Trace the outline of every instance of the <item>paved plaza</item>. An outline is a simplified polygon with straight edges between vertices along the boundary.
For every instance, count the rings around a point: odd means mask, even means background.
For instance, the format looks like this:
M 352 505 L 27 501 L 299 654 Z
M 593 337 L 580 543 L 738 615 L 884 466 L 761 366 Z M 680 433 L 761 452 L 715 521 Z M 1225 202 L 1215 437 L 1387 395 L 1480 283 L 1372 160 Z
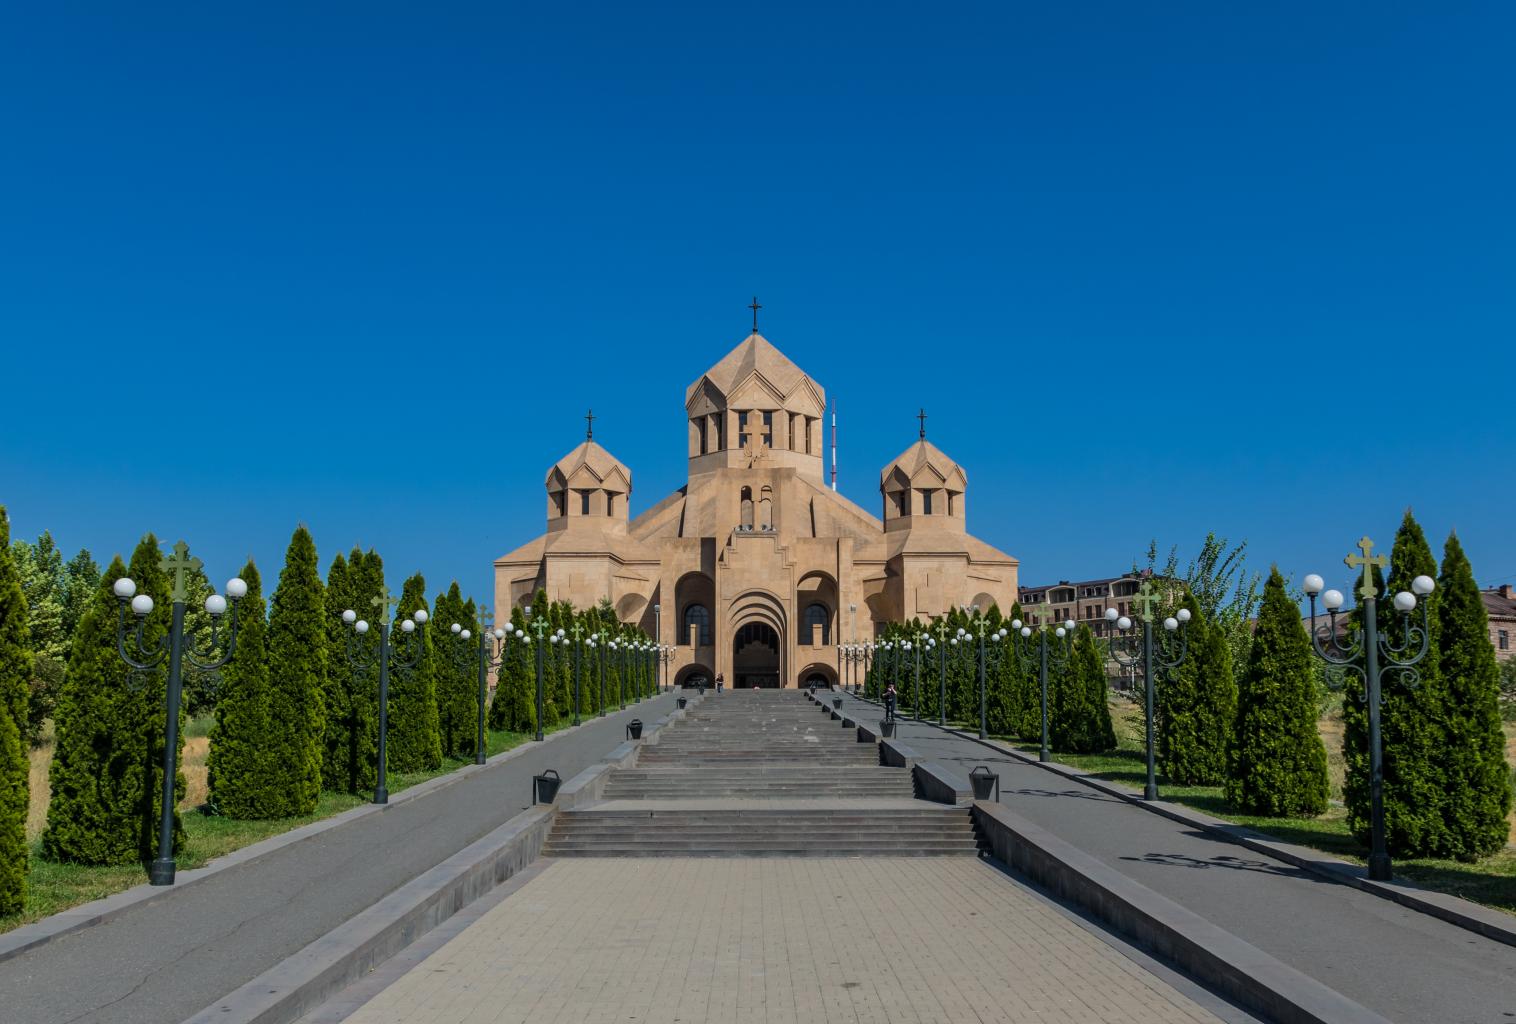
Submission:
M 572 859 L 551 861 L 546 869 L 348 1018 L 349 1024 L 486 1024 L 637 1021 L 642 1022 L 1039 1022 L 1043 1024 L 1215 1022 L 1217 1017 L 994 869 L 972 858 Z

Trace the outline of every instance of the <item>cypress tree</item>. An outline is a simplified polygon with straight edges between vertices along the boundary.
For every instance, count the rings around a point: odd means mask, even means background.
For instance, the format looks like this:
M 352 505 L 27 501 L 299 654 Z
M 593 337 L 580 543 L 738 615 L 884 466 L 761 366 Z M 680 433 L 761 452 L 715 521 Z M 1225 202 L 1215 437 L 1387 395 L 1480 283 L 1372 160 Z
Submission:
M 987 722 L 989 732 L 996 736 L 1020 735 L 1025 713 L 1025 675 L 1016 647 L 1020 634 L 1010 628 L 1010 620 L 1019 619 L 1021 615 L 1019 603 L 1013 604 L 1010 616 L 1003 624 L 1009 633 L 1000 644 L 1000 655 L 988 677 Z
M 148 533 L 135 549 L 129 567 L 116 558 L 105 574 L 75 636 L 56 714 L 57 737 L 50 778 L 52 793 L 43 840 L 44 855 L 54 860 L 86 864 L 148 863 L 155 855 L 161 797 L 167 665 L 145 671 L 130 671 L 117 652 L 117 602 L 111 589 L 116 579 L 128 575 L 137 583 L 137 592 L 154 598 L 154 609 L 143 621 L 143 641 L 149 650 L 164 642 L 171 620 L 170 587 L 161 567 L 162 553 L 155 537 Z M 176 851 L 182 843 L 182 824 L 175 810 L 173 832 Z M 185 791 L 180 777 L 175 791 Z
M 1225 632 L 1207 619 L 1199 602 L 1188 593 L 1180 605 L 1190 610 L 1192 617 L 1187 627 L 1187 652 L 1185 660 L 1155 691 L 1155 739 L 1157 767 L 1172 783 L 1183 785 L 1219 785 L 1225 782 L 1229 739 L 1236 714 L 1237 694 L 1230 647 Z
M 1450 838 L 1444 812 L 1448 798 L 1443 779 L 1445 697 L 1439 671 L 1438 614 L 1439 593 L 1428 596 L 1429 647 L 1427 656 L 1417 668 L 1418 683 L 1408 687 L 1399 673 L 1385 673 L 1381 690 L 1381 732 L 1386 840 L 1390 853 L 1401 856 L 1448 855 Z M 1370 838 L 1370 803 L 1368 713 L 1362 681 L 1348 673 L 1343 703 L 1345 776 L 1344 795 L 1351 832 L 1366 845 Z M 1403 632 L 1391 601 L 1397 591 L 1408 590 L 1417 575 L 1436 576 L 1436 563 L 1421 527 L 1408 509 L 1394 539 L 1388 581 L 1373 577 L 1379 589 L 1377 627 L 1381 637 L 1400 639 Z M 1361 626 L 1362 608 L 1353 613 L 1354 624 Z M 1381 655 L 1381 668 L 1388 664 Z
M 1328 791 L 1326 755 L 1316 728 L 1317 710 L 1310 643 L 1296 605 L 1289 599 L 1281 573 L 1274 567 L 1266 584 L 1247 665 L 1239 687 L 1237 717 L 1229 750 L 1225 797 L 1232 806 L 1245 813 L 1276 816 L 1314 816 L 1326 810 Z
M 1071 654 L 1055 674 L 1050 668 L 1050 745 L 1056 750 L 1072 753 L 1091 753 L 1114 748 L 1115 740 L 1105 695 L 1104 673 L 1099 652 L 1088 626 L 1081 624 L 1075 630 Z
M 265 747 L 266 809 L 271 816 L 282 817 L 309 814 L 315 810 L 320 796 L 325 711 L 322 700 L 329 640 L 324 589 L 319 573 L 316 548 L 308 530 L 302 525 L 294 532 L 273 598 L 267 634 L 269 677 L 268 732 Z
M 1499 669 L 1488 631 L 1487 615 L 1472 569 L 1455 533 L 1450 534 L 1445 546 L 1436 607 L 1440 648 L 1439 676 L 1445 696 L 1445 748 L 1441 762 L 1444 780 L 1445 817 L 1449 842 L 1445 854 L 1467 862 L 1499 851 L 1507 842 L 1509 831 L 1507 817 L 1512 806 L 1511 769 L 1505 758 L 1499 702 Z
M 10 528 L 6 508 L 0 505 L 0 918 L 23 911 L 26 901 L 29 860 L 25 832 L 29 803 L 29 764 L 23 736 L 28 714 L 31 666 L 26 602 L 10 549 Z
M 390 769 L 399 772 L 430 771 L 440 768 L 442 756 L 435 691 L 436 665 L 431 634 L 434 627 L 430 622 L 420 637 L 421 652 L 414 668 L 400 668 L 392 662 L 390 675 L 388 756 Z M 394 636 L 400 635 L 399 622 L 416 611 L 426 608 L 424 577 L 419 572 L 406 580 L 400 600 Z M 417 636 L 413 633 L 410 638 L 398 640 L 397 645 L 416 644 Z M 413 648 L 406 647 L 408 660 Z
M 524 733 L 534 732 L 535 727 L 535 713 L 531 653 L 531 643 L 525 639 L 527 624 L 522 608 L 512 609 L 502 666 L 498 669 L 495 695 L 490 710 L 489 723 L 490 729 Z
M 340 551 L 330 564 L 326 581 L 326 615 L 327 655 L 323 691 L 326 719 L 323 734 L 322 783 L 324 789 L 357 792 L 359 782 L 361 756 L 357 749 L 359 736 L 352 697 L 354 671 L 349 658 L 349 628 L 341 621 L 341 613 L 348 609 L 357 610 L 350 576 L 351 570 L 347 559 Z M 361 553 L 355 551 L 354 558 L 361 558 Z
M 379 677 L 377 656 L 372 665 L 361 670 L 353 668 L 350 660 L 346 660 L 349 710 L 347 745 L 350 777 L 356 780 L 349 791 L 372 787 L 377 781 L 378 717 L 378 695 Z M 386 589 L 382 558 L 372 549 L 365 553 L 355 546 L 348 559 L 347 587 L 350 598 L 344 609 L 352 608 L 358 616 L 374 625 L 365 642 L 370 651 L 377 642 L 377 610 L 371 602 Z M 348 659 L 345 640 L 343 658 Z
M 239 603 L 235 654 L 222 673 L 207 763 L 210 804 L 219 813 L 235 819 L 260 819 L 274 817 L 267 794 L 268 780 L 265 775 L 265 746 L 269 739 L 269 677 L 266 640 L 266 610 L 261 587 L 261 575 L 250 559 L 239 575 L 248 586 L 247 596 Z
M 445 754 L 459 756 L 473 754 L 475 743 L 475 676 L 478 638 L 472 602 L 465 605 L 457 582 L 453 581 L 448 591 L 435 597 L 433 649 L 436 660 L 435 690 L 441 747 Z M 466 640 L 450 631 L 454 622 L 470 632 L 470 639 Z

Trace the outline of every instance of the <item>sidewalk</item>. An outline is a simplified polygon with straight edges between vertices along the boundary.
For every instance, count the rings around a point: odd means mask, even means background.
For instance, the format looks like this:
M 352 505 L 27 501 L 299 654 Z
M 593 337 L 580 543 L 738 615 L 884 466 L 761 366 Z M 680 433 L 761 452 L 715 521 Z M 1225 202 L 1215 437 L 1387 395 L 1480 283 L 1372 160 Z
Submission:
M 973 765 L 984 764 L 1000 774 L 1002 804 L 1115 869 L 1368 1008 L 1394 1020 L 1430 1024 L 1479 1024 L 1516 1018 L 1516 949 L 1351 887 L 1335 883 L 1104 794 L 932 726 L 900 718 L 895 736 L 924 759 L 935 760 L 966 776 Z M 870 724 L 882 717 L 879 707 L 846 695 L 842 712 Z
M 587 723 L 424 797 L 409 800 L 223 872 L 94 927 L 81 929 L 0 964 L 0 1018 L 7 1024 L 166 1024 L 184 1019 L 269 968 L 529 806 L 531 776 L 553 767 L 566 780 L 600 759 L 624 740 L 625 724 L 634 717 L 650 721 L 674 709 L 674 695 L 666 694 Z

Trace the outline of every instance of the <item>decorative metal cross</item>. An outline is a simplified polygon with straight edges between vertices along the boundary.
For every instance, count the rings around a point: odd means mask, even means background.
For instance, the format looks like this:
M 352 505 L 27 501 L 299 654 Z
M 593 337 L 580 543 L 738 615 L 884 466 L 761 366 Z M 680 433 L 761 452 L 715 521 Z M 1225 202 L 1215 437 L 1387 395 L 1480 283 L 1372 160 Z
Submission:
M 593 437 L 593 420 L 595 419 L 592 409 L 586 413 L 587 426 L 586 439 L 591 441 Z
M 379 621 L 383 624 L 387 624 L 391 621 L 390 616 L 390 608 L 394 600 L 393 596 L 386 586 L 381 590 L 380 595 L 371 599 L 371 605 L 379 609 Z
M 925 426 L 924 426 L 927 416 L 924 411 L 924 408 L 921 408 L 918 413 L 919 427 L 919 435 L 923 440 L 925 437 Z
M 1372 568 L 1376 566 L 1382 569 L 1388 568 L 1389 558 L 1383 554 L 1370 556 L 1374 543 L 1365 535 L 1358 543 L 1358 548 L 1362 551 L 1362 555 L 1349 555 L 1343 561 L 1351 568 L 1362 568 L 1363 580 L 1357 591 L 1361 598 L 1372 598 L 1378 596 L 1372 580 Z
M 1054 607 L 1047 601 L 1045 600 L 1039 605 L 1034 606 L 1028 610 L 1038 615 L 1038 626 L 1052 625 L 1054 622 Z
M 762 307 L 758 302 L 755 295 L 749 307 L 753 313 L 752 333 L 758 334 L 758 312 Z
M 1153 606 L 1161 602 L 1161 595 L 1153 588 L 1150 580 L 1145 580 L 1134 597 L 1132 604 L 1135 612 L 1141 620 L 1151 621 L 1153 613 Z M 1141 605 L 1141 611 L 1136 610 L 1138 605 Z
M 493 626 L 489 608 L 482 604 L 477 607 L 480 628 L 484 633 L 488 633 Z
M 199 571 L 203 568 L 201 560 L 190 556 L 187 544 L 182 539 L 173 546 L 172 553 L 162 559 L 160 567 L 164 572 L 173 574 L 173 581 L 171 597 L 174 602 L 181 602 L 187 599 L 185 575 L 189 571 Z

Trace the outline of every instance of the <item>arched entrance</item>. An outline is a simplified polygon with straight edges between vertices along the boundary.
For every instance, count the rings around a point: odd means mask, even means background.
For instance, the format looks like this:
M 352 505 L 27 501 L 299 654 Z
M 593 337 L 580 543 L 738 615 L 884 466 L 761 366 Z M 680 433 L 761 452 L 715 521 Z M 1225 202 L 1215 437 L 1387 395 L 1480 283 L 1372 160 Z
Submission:
M 714 687 L 714 673 L 706 666 L 699 663 L 686 666 L 680 670 L 675 679 L 674 686 L 678 688 L 696 688 L 702 686 L 709 688 Z
M 739 627 L 735 632 L 733 643 L 733 680 L 736 687 L 746 689 L 754 687 L 777 688 L 780 684 L 779 633 L 766 622 L 756 621 Z

